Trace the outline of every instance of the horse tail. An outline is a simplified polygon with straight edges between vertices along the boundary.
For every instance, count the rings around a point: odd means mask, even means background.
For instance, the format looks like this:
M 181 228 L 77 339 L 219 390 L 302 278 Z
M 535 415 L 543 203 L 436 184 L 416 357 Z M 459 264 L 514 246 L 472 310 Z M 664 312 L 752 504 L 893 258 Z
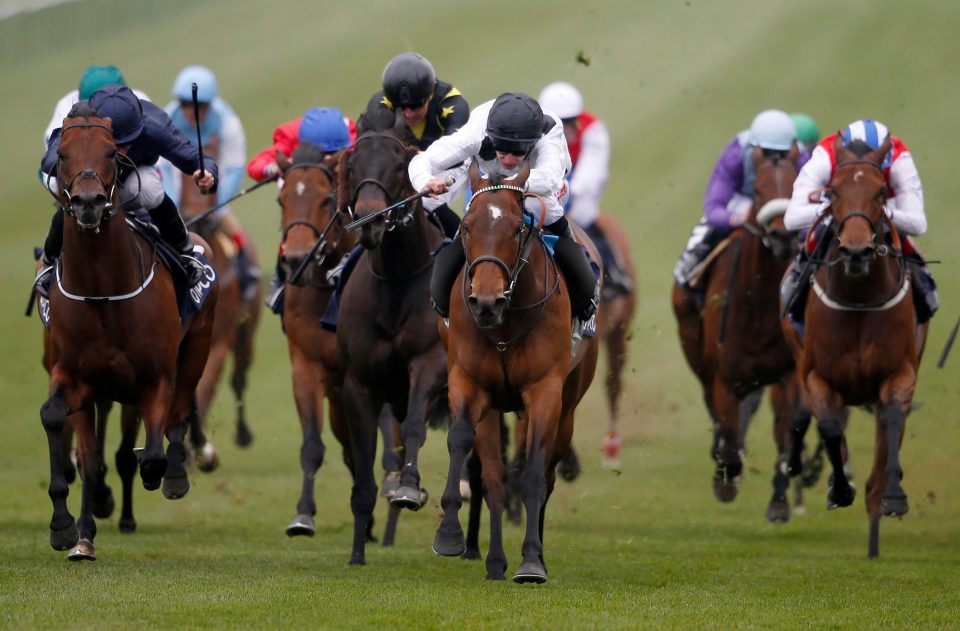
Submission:
M 448 429 L 452 423 L 452 417 L 449 405 L 448 392 L 448 388 L 445 384 L 427 411 L 426 420 L 427 427 L 431 429 Z

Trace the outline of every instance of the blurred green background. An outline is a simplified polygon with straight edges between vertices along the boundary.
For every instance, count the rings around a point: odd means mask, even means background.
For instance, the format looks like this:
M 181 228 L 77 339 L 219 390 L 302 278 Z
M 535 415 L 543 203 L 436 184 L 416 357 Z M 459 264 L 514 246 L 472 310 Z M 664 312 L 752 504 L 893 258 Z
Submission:
M 107 627 L 154 624 L 164 627 L 449 627 L 612 628 L 659 627 L 952 626 L 959 618 L 960 432 L 960 357 L 953 356 L 942 371 L 933 366 L 960 310 L 958 268 L 953 249 L 958 234 L 956 161 L 960 4 L 947 2 L 702 0 L 469 2 L 435 0 L 320 2 L 86 0 L 0 20 L 0 211 L 5 227 L 0 233 L 0 401 L 4 407 L 0 445 L 0 627 Z M 22 317 L 33 272 L 31 247 L 42 243 L 53 207 L 36 178 L 44 130 L 57 100 L 76 85 L 87 64 L 117 64 L 129 83 L 164 105 L 177 72 L 188 63 L 209 65 L 246 129 L 249 154 L 269 145 L 273 127 L 316 105 L 334 105 L 355 118 L 375 90 L 386 61 L 404 49 L 420 51 L 474 106 L 510 89 L 536 95 L 545 84 L 562 78 L 579 86 L 589 109 L 605 120 L 613 138 L 611 176 L 603 207 L 628 227 L 641 286 L 625 381 L 622 471 L 600 470 L 599 442 L 608 418 L 599 377 L 581 407 L 576 436 L 586 471 L 579 482 L 558 486 L 547 513 L 546 549 L 551 581 L 538 591 L 484 583 L 481 565 L 432 557 L 429 547 L 438 519 L 446 456 L 444 436 L 430 432 L 422 467 L 432 506 L 402 518 L 395 550 L 371 549 L 367 568 L 346 568 L 350 543 L 349 477 L 327 430 L 327 462 L 317 477 L 318 537 L 291 541 L 282 534 L 299 494 L 299 427 L 293 406 L 285 341 L 274 316 L 263 314 L 248 400 L 255 443 L 248 452 L 233 448 L 231 398 L 223 390 L 208 422 L 224 464 L 214 475 L 193 474 L 193 492 L 177 504 L 136 488 L 137 535 L 118 535 L 114 518 L 100 523 L 97 564 L 74 566 L 48 547 L 47 446 L 37 413 L 46 393 L 39 321 Z M 826 134 L 860 117 L 878 118 L 910 146 L 923 181 L 930 231 L 918 241 L 936 265 L 942 305 L 932 327 L 902 456 L 912 512 L 904 519 L 882 522 L 880 561 L 867 562 L 862 484 L 872 460 L 873 418 L 857 411 L 848 429 L 860 495 L 853 509 L 824 512 L 825 483 L 807 493 L 808 514 L 781 527 L 763 521 L 774 457 L 769 414 L 765 405 L 748 438 L 748 469 L 736 503 L 722 506 L 711 497 L 710 428 L 697 383 L 681 358 L 669 301 L 672 267 L 698 217 L 707 176 L 722 147 L 761 110 L 772 107 L 807 112 Z M 278 238 L 279 214 L 271 192 L 261 191 L 233 205 L 269 266 Z M 505 542 L 511 573 L 519 559 L 521 530 L 510 527 Z M 113 425 L 108 440 L 110 479 L 119 490 L 111 459 L 119 434 Z M 74 486 L 69 503 L 76 514 L 80 491 Z

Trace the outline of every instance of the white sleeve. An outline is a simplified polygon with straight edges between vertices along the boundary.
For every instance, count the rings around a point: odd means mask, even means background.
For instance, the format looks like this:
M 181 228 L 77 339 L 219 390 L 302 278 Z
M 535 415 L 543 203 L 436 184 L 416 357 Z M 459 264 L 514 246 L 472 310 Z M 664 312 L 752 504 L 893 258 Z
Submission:
M 561 120 L 556 115 L 545 111 L 543 116 L 552 116 L 555 121 L 554 125 L 535 145 L 530 157 L 531 169 L 527 184 L 528 191 L 543 196 L 556 199 L 565 186 L 565 177 L 571 169 L 571 162 Z
M 440 138 L 431 144 L 426 150 L 419 153 L 412 159 L 408 168 L 409 179 L 415 191 L 421 191 L 430 179 L 456 167 L 461 163 L 477 154 L 485 136 L 487 115 L 494 101 L 490 101 L 477 107 L 472 111 L 466 124 L 452 134 Z
M 586 129 L 581 138 L 581 151 L 570 181 L 571 206 L 569 212 L 572 219 L 580 225 L 588 225 L 595 221 L 599 213 L 600 203 L 609 174 L 610 137 L 604 122 L 598 120 Z
M 44 133 L 44 149 L 46 149 L 50 138 L 54 130 L 60 128 L 64 120 L 72 107 L 78 100 L 78 90 L 73 90 L 61 98 L 57 103 L 54 109 L 52 117 Z
M 810 193 L 828 186 L 832 169 L 829 156 L 823 148 L 818 146 L 814 150 L 810 160 L 803 166 L 794 183 L 792 197 L 784 217 L 785 228 L 792 231 L 804 229 L 813 224 L 825 206 L 821 203 L 809 201 Z
M 244 130 L 241 122 L 237 116 L 233 115 L 226 120 L 221 131 L 221 142 L 217 158 L 217 164 L 219 168 L 244 167 L 246 163 L 246 147 Z
M 927 220 L 925 216 L 922 186 L 915 164 L 910 153 L 906 152 L 900 155 L 890 168 L 890 184 L 896 195 L 887 200 L 886 207 L 893 223 L 898 229 L 908 234 L 915 235 L 923 234 L 927 228 Z

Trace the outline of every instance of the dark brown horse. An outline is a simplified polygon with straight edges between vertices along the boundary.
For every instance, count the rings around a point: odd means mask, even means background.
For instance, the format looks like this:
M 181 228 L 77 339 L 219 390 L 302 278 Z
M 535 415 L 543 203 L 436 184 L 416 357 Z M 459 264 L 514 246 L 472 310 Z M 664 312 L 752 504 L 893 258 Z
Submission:
M 394 506 L 418 510 L 427 499 L 421 487 L 417 456 L 424 442 L 428 418 L 445 415 L 446 358 L 429 298 L 429 283 L 434 262 L 431 254 L 441 243 L 442 231 L 428 220 L 418 199 L 364 226 L 359 241 L 365 248 L 343 292 L 337 332 L 338 365 L 343 372 L 343 402 L 347 417 L 355 475 L 351 501 L 355 522 L 351 564 L 365 564 L 364 548 L 378 489 L 373 476 L 379 413 L 386 402 L 401 424 L 400 436 L 405 455 L 398 486 L 390 501 Z M 341 156 L 338 200 L 342 210 L 361 219 L 414 194 L 407 178 L 407 165 L 418 149 L 404 146 L 403 125 L 394 119 L 386 126 L 375 120 L 358 126 L 359 133 L 354 149 Z
M 793 357 L 779 325 L 779 283 L 797 244 L 797 238 L 785 229 L 782 216 L 792 193 L 798 150 L 795 146 L 785 158 L 776 153 L 766 157 L 759 148 L 753 151 L 756 174 L 753 205 L 746 222 L 715 250 L 716 255 L 705 276 L 703 302 L 678 284 L 673 287 L 673 305 L 685 358 L 701 382 L 707 407 L 713 422 L 714 435 L 711 455 L 716 463 L 713 485 L 715 497 L 727 503 L 736 497 L 743 466 L 742 458 L 744 425 L 740 419 L 743 400 L 764 386 L 773 384 L 771 399 L 775 412 L 774 435 L 778 453 L 773 482 L 774 490 L 767 512 L 769 521 L 786 522 L 790 515 L 786 494 L 789 483 L 786 466 L 790 428 L 796 417 L 804 413 L 795 379 Z
M 801 338 L 785 318 L 782 326 L 795 352 L 803 394 L 817 420 L 833 470 L 833 483 L 828 496 L 828 507 L 850 506 L 856 491 L 843 474 L 843 422 L 845 406 L 862 405 L 876 407 L 874 465 L 866 484 L 866 507 L 870 523 L 868 555 L 875 558 L 879 551 L 879 521 L 881 515 L 898 516 L 908 512 L 907 496 L 901 485 L 902 473 L 899 452 L 916 385 L 918 370 L 929 324 L 917 325 L 909 273 L 902 253 L 899 235 L 883 210 L 888 191 L 880 164 L 890 148 L 889 138 L 874 152 L 863 144 L 856 153 L 845 147 L 839 135 L 835 147 L 837 163 L 829 188 L 831 226 L 824 238 L 831 239 L 824 264 L 815 275 L 804 314 L 805 336 Z
M 197 418 L 191 424 L 190 437 L 198 467 L 201 471 L 213 471 L 220 463 L 213 445 L 202 430 L 228 357 L 232 354 L 233 364 L 230 383 L 236 403 L 235 442 L 244 448 L 253 441 L 246 419 L 244 395 L 247 383 L 247 376 L 253 357 L 253 338 L 259 319 L 262 297 L 262 288 L 258 282 L 245 296 L 241 285 L 237 263 L 237 247 L 222 229 L 223 221 L 237 222 L 232 217 L 213 214 L 198 222 L 194 229 L 210 244 L 212 251 L 211 262 L 217 272 L 220 286 L 209 356 L 206 367 L 197 388 Z M 180 213 L 188 220 L 210 210 L 216 203 L 216 196 L 202 195 L 193 183 L 190 175 L 182 174 Z M 251 264 L 256 264 L 257 258 L 253 245 L 250 241 L 246 248 Z M 217 156 L 218 139 L 214 136 L 205 149 Z
M 180 322 L 172 278 L 158 259 L 152 245 L 128 227 L 120 210 L 117 181 L 119 164 L 109 120 L 83 115 L 65 119 L 56 174 L 62 189 L 56 196 L 65 213 L 63 251 L 50 293 L 51 329 L 45 340 L 44 362 L 50 375 L 49 398 L 39 411 L 48 439 L 51 473 L 49 493 L 55 507 L 50 525 L 52 546 L 59 550 L 70 549 L 70 559 L 94 559 L 96 526 L 91 512 L 96 475 L 83 476 L 80 519 L 75 522 L 66 505 L 67 488 L 61 460 L 61 431 L 68 422 L 77 436 L 80 470 L 94 473 L 102 468 L 102 454 L 96 441 L 94 413 L 97 402 L 114 400 L 137 408 L 145 423 L 147 440 L 139 461 L 143 486 L 151 491 L 162 485 L 165 496 L 173 500 L 187 494 L 189 484 L 184 466 L 185 451 L 182 440 L 188 414 L 194 413 L 194 390 L 202 372 L 209 346 L 216 298 L 216 286 L 201 311 L 185 325 Z M 163 447 L 164 434 L 171 440 L 165 454 Z
M 468 262 L 454 286 L 451 302 L 448 358 L 450 403 L 453 421 L 448 440 L 451 461 L 442 502 L 444 517 L 434 539 L 434 552 L 455 557 L 465 552 L 465 542 L 457 514 L 462 502 L 458 479 L 469 449 L 475 449 L 481 462 L 485 497 L 491 516 L 491 539 L 486 564 L 488 580 L 504 580 L 507 563 L 502 541 L 502 520 L 505 498 L 505 469 L 501 452 L 501 430 L 497 412 L 523 410 L 527 420 L 525 464 L 519 485 L 527 517 L 522 562 L 513 577 L 515 581 L 544 583 L 548 578 L 543 556 L 543 534 L 545 507 L 556 480 L 555 466 L 570 447 L 576 406 L 593 380 L 599 343 L 596 337 L 585 338 L 573 356 L 570 342 L 571 310 L 565 281 L 538 235 L 544 216 L 524 223 L 523 198 L 529 167 L 507 182 L 481 178 L 475 163 L 469 170 L 473 195 L 460 232 Z M 577 239 L 592 246 L 581 229 L 574 228 Z

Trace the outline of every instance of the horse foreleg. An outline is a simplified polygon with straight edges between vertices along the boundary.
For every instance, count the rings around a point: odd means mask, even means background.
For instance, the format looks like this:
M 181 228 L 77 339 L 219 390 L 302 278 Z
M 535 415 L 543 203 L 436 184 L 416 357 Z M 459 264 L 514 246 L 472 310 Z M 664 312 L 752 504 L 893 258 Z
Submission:
M 97 530 L 93 512 L 93 507 L 98 478 L 97 473 L 102 465 L 94 427 L 94 405 L 89 405 L 73 414 L 71 421 L 76 433 L 78 461 L 82 472 L 81 479 L 81 509 L 77 524 L 80 537 L 68 556 L 69 560 L 96 560 L 94 542 Z
M 547 378 L 524 390 L 522 398 L 528 417 L 527 434 L 525 438 L 526 462 L 521 478 L 521 494 L 526 514 L 526 529 L 522 549 L 523 560 L 513 577 L 514 581 L 544 583 L 547 579 L 546 569 L 543 563 L 543 550 L 540 535 L 540 524 L 541 510 L 546 500 L 546 477 L 548 467 L 555 464 L 553 457 L 561 409 L 563 376 L 555 375 Z
M 95 404 L 96 416 L 96 436 L 97 458 L 99 464 L 96 474 L 96 485 L 93 497 L 93 503 L 92 507 L 93 513 L 96 518 L 104 519 L 110 517 L 115 507 L 115 501 L 110 487 L 105 481 L 107 470 L 104 458 L 107 420 L 113 404 L 108 400 L 100 400 Z
M 244 307 L 244 317 L 238 326 L 236 337 L 233 347 L 233 367 L 231 379 L 231 386 L 236 402 L 236 424 L 235 443 L 241 447 L 248 447 L 253 441 L 253 435 L 249 428 L 245 415 L 245 401 L 244 396 L 247 385 L 247 374 L 251 365 L 254 351 L 253 336 L 258 319 L 259 309 L 259 290 L 253 301 L 247 303 Z
M 146 490 L 151 491 L 159 488 L 168 466 L 163 447 L 163 438 L 171 407 L 172 393 L 171 382 L 164 376 L 144 393 L 141 399 L 140 409 L 143 420 L 145 433 L 145 447 L 139 454 L 139 466 L 142 483 Z
M 828 493 L 827 510 L 851 505 L 855 497 L 855 487 L 848 481 L 844 471 L 844 407 L 842 397 L 831 388 L 816 371 L 811 371 L 807 378 L 807 390 L 813 411 L 817 418 L 819 432 L 823 440 L 833 471 L 831 488 Z
M 619 403 L 622 391 L 622 372 L 625 366 L 627 349 L 626 339 L 627 335 L 626 322 L 614 322 L 606 337 L 607 365 L 606 388 L 607 399 L 610 416 L 608 426 L 608 430 L 602 442 L 603 467 L 613 469 L 619 467 L 619 456 L 621 445 L 621 440 L 618 432 L 619 418 Z
M 121 479 L 123 491 L 122 498 L 121 516 L 118 525 L 121 532 L 128 533 L 134 532 L 136 528 L 132 507 L 133 480 L 137 469 L 137 460 L 134 449 L 139 431 L 140 420 L 137 409 L 133 406 L 123 406 L 121 416 L 121 427 L 122 435 L 120 445 L 115 455 L 115 462 L 118 474 Z
M 66 502 L 69 490 L 64 474 L 61 449 L 61 438 L 66 422 L 66 417 L 69 412 L 64 384 L 54 377 L 56 373 L 52 372 L 50 391 L 52 396 L 40 408 L 40 418 L 47 436 L 50 462 L 50 478 L 48 493 L 53 505 L 53 514 L 50 524 L 50 544 L 56 550 L 66 550 L 72 548 L 77 542 L 79 535 L 75 520 L 68 510 Z
M 466 469 L 470 494 L 469 502 L 468 525 L 466 539 L 466 549 L 461 557 L 466 560 L 479 560 L 481 556 L 479 549 L 479 535 L 481 514 L 484 501 L 482 475 L 482 466 L 480 458 L 476 450 L 472 450 L 467 462 Z
M 777 450 L 774 475 L 772 480 L 773 492 L 766 514 L 767 520 L 773 523 L 787 523 L 790 518 L 790 509 L 787 497 L 787 492 L 790 480 L 788 475 L 787 452 L 792 412 L 788 393 L 786 388 L 790 386 L 782 381 L 770 387 L 771 402 L 774 412 L 773 436 Z
M 350 565 L 365 565 L 365 546 L 372 516 L 376 501 L 377 489 L 373 473 L 377 439 L 377 424 L 376 419 L 383 402 L 373 390 L 360 382 L 354 374 L 348 372 L 343 387 L 343 402 L 349 431 L 354 478 L 350 502 L 354 520 L 354 537 Z
M 213 472 L 219 465 L 219 459 L 213 445 L 208 439 L 203 430 L 207 417 L 215 395 L 216 388 L 220 380 L 230 348 L 230 340 L 225 338 L 217 341 L 210 349 L 207 361 L 195 390 L 196 414 L 190 420 L 190 441 L 194 451 L 194 457 L 198 470 L 205 472 Z
M 384 405 L 378 417 L 378 425 L 383 444 L 381 463 L 384 472 L 384 476 L 381 486 L 381 496 L 389 499 L 393 497 L 399 484 L 399 478 L 403 460 L 403 448 L 400 442 L 400 430 L 399 423 L 395 417 L 389 405 Z
M 714 413 L 714 440 L 713 455 L 716 465 L 713 480 L 713 493 L 720 502 L 731 502 L 736 498 L 742 474 L 742 461 L 740 445 L 740 402 L 734 393 L 721 377 L 717 376 L 714 380 L 711 391 L 712 395 L 712 409 Z
M 301 494 L 296 507 L 297 513 L 286 529 L 287 536 L 313 536 L 315 532 L 314 516 L 316 512 L 314 493 L 314 483 L 317 472 L 324 462 L 325 448 L 321 435 L 323 422 L 323 402 L 328 386 L 318 373 L 321 369 L 318 365 L 310 361 L 296 350 L 292 348 L 293 384 L 294 397 L 302 431 L 302 442 L 300 452 L 300 465 L 302 473 L 302 481 Z
M 522 502 L 520 496 L 520 480 L 525 464 L 525 451 L 527 422 L 525 412 L 517 413 L 517 418 L 514 428 L 514 449 L 513 456 L 507 467 L 506 488 L 506 511 L 508 521 L 518 525 L 522 522 Z
M 490 515 L 490 539 L 488 552 L 485 563 L 487 572 L 486 580 L 505 580 L 505 572 L 507 568 L 507 560 L 503 546 L 502 527 L 506 496 L 505 481 L 505 469 L 501 444 L 500 415 L 495 412 L 489 412 L 482 418 L 477 426 L 475 445 L 476 455 L 480 463 L 480 474 L 483 480 L 484 494 Z M 480 498 L 480 488 L 474 488 L 470 506 L 473 510 L 473 498 Z

